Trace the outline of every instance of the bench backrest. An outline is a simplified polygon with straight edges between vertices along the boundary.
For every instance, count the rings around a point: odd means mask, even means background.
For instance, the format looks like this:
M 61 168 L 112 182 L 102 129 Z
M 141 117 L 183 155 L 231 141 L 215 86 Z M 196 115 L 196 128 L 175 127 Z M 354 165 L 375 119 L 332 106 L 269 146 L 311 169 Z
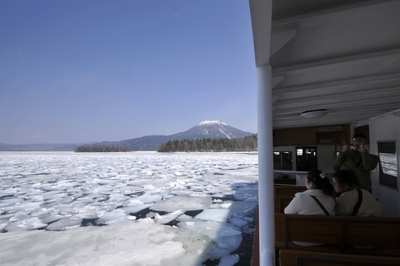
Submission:
M 275 244 L 276 248 L 284 248 L 285 246 L 285 215 L 282 213 L 275 213 Z
M 284 215 L 284 227 L 285 247 L 293 249 L 306 249 L 310 247 L 299 246 L 293 243 L 293 241 L 320 243 L 330 244 L 338 249 L 333 248 L 332 252 L 350 253 L 359 254 L 382 254 L 392 256 L 400 256 L 400 218 L 390 217 L 362 217 L 340 216 L 294 215 Z M 278 216 L 282 214 L 277 213 Z
M 275 185 L 274 188 L 274 195 L 277 196 L 282 196 L 284 195 L 289 196 L 293 196 L 298 192 L 302 192 L 306 190 L 307 188 L 304 186 L 291 186 L 279 185 Z
M 327 266 L 335 266 L 337 265 L 344 266 L 365 265 L 370 266 L 381 265 L 379 266 L 394 265 L 400 265 L 400 258 L 396 257 L 373 256 L 363 255 L 334 254 L 330 253 L 318 252 L 314 252 L 299 250 L 281 249 L 279 258 L 280 266 L 294 266 L 298 265 L 307 266 L 318 266 L 322 265 Z
M 296 185 L 296 179 L 284 179 L 280 178 L 282 179 L 274 179 L 274 184 L 281 184 L 286 185 L 284 184 L 292 185 Z
M 282 196 L 274 196 L 275 212 L 276 213 L 284 213 L 284 209 L 288 206 L 291 201 L 293 200 L 294 196 L 288 196 L 284 195 Z
M 360 254 L 379 256 L 391 256 L 400 257 L 400 218 L 376 217 L 360 217 L 336 216 L 292 215 L 280 213 L 275 213 L 275 245 L 277 249 L 288 249 L 327 252 L 339 254 L 341 253 Z M 258 229 L 258 217 L 257 219 L 253 255 L 254 265 L 258 265 L 258 246 L 259 242 Z M 318 243 L 328 243 L 331 245 L 326 245 L 314 247 L 305 247 L 294 244 L 293 241 L 298 241 Z M 354 248 L 354 246 L 364 247 L 366 248 Z M 359 264 L 350 264 L 354 266 Z

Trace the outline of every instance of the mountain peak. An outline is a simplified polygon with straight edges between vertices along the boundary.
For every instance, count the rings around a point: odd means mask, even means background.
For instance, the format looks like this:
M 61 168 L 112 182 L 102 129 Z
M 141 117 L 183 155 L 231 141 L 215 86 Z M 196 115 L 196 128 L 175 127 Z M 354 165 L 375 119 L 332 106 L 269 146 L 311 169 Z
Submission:
M 219 120 L 204 120 L 197 125 L 199 126 L 207 125 L 218 124 L 227 125 L 227 124 Z
M 167 136 L 163 135 L 158 135 L 146 136 L 138 138 L 121 141 L 116 146 L 128 147 L 135 150 L 154 150 L 160 145 L 169 141 L 173 141 L 177 140 L 180 141 L 184 139 L 196 139 L 211 138 L 215 139 L 224 138 L 228 139 L 243 138 L 250 135 L 252 135 L 255 133 L 246 132 L 232 127 L 221 121 L 217 120 L 203 120 L 203 121 L 186 131 Z
M 200 139 L 207 138 L 218 139 L 222 138 L 227 139 L 244 138 L 255 133 L 246 132 L 230 126 L 219 120 L 203 120 L 203 121 L 186 131 L 170 135 L 152 135 L 118 141 L 104 141 L 97 144 L 101 145 L 121 147 L 131 149 L 138 151 L 154 151 L 160 145 L 169 141 L 174 141 L 176 140 L 180 141 L 184 139 Z M 36 151 L 43 150 L 50 151 L 73 150 L 77 147 L 85 144 L 85 143 L 79 144 L 73 144 L 69 145 L 63 144 L 50 144 L 44 145 L 40 144 L 26 145 L 9 145 L 0 143 L 0 151 L 6 150 L 19 150 Z M 93 143 L 87 143 L 86 144 L 90 145 Z
M 251 133 L 242 131 L 232 127 L 223 122 L 219 120 L 204 120 L 187 131 L 171 135 L 172 136 L 179 140 L 186 139 L 184 138 L 191 139 L 214 138 L 216 139 L 221 138 L 233 139 L 234 138 L 240 138 L 253 134 Z

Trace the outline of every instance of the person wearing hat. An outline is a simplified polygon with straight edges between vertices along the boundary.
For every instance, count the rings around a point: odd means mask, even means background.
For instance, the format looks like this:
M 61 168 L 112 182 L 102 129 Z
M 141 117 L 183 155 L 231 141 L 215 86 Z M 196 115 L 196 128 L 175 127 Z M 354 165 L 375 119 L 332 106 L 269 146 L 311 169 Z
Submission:
M 376 155 L 370 154 L 366 148 L 367 140 L 366 136 L 361 133 L 356 133 L 353 137 L 354 150 L 350 149 L 350 146 L 347 144 L 344 145 L 340 154 L 336 157 L 334 162 L 335 170 L 354 170 L 357 180 L 358 186 L 365 189 L 371 191 L 371 174 L 370 172 L 376 168 L 379 162 L 379 157 Z

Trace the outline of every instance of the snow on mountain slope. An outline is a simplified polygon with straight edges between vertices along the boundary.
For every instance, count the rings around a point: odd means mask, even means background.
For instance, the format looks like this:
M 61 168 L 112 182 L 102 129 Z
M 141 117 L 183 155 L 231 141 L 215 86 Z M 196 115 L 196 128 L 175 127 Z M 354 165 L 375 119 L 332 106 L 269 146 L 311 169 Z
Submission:
M 254 134 L 249 132 L 245 132 L 230 126 L 223 122 L 218 120 L 204 120 L 197 125 L 193 127 L 187 131 L 175 134 L 170 136 L 174 136 L 178 139 L 191 138 L 189 139 L 198 138 L 226 138 L 230 139 L 239 138 Z
M 139 138 L 121 141 L 120 141 L 118 145 L 127 146 L 136 150 L 155 150 L 157 146 L 170 140 L 196 139 L 209 138 L 215 139 L 222 138 L 226 138 L 230 139 L 241 138 L 254 134 L 255 133 L 247 132 L 243 131 L 230 126 L 223 122 L 218 120 L 204 120 L 195 126 L 186 131 L 167 136 L 163 135 L 155 136 L 146 136 Z

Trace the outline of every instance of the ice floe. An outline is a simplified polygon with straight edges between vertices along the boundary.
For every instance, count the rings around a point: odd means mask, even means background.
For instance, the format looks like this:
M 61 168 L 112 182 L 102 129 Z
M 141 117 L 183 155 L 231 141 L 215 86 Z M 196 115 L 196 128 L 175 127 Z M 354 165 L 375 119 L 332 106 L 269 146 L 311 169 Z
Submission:
M 257 203 L 257 155 L 249 153 L 187 153 L 163 154 L 151 152 L 82 154 L 69 152 L 0 152 L 0 231 L 2 265 L 194 265 L 201 265 L 208 260 L 218 260 L 217 264 L 224 266 L 234 265 L 244 259 L 235 252 L 242 243 L 243 234 L 251 234 L 254 230 L 254 219 Z

